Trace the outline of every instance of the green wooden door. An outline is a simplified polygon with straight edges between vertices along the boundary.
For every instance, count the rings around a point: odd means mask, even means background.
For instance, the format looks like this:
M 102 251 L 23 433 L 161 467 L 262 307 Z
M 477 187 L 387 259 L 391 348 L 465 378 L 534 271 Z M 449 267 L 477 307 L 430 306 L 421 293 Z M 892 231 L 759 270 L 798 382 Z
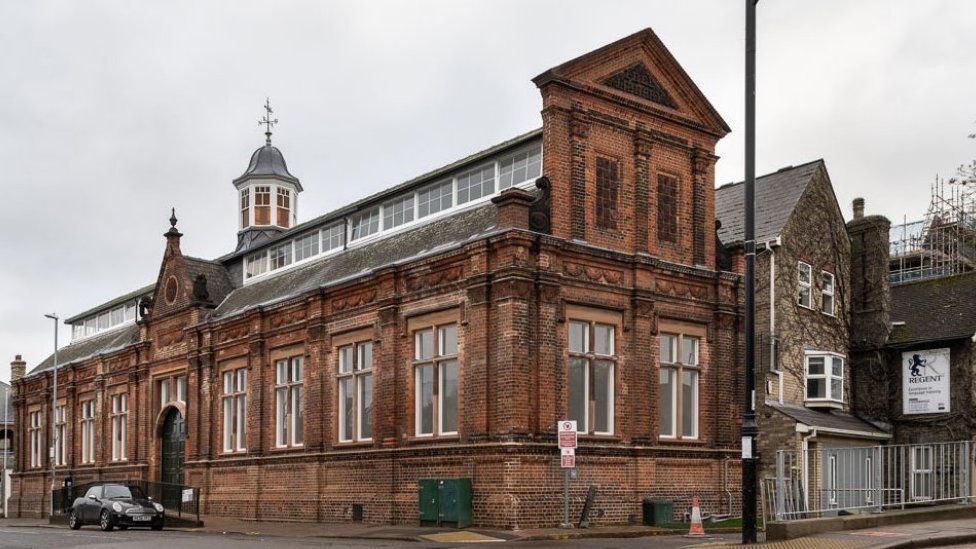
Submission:
M 181 486 L 183 482 L 184 444 L 185 434 L 183 418 L 178 410 L 172 408 L 168 413 L 164 422 L 162 432 L 161 453 L 161 481 L 164 485 L 163 490 L 163 505 L 174 510 L 180 506 Z

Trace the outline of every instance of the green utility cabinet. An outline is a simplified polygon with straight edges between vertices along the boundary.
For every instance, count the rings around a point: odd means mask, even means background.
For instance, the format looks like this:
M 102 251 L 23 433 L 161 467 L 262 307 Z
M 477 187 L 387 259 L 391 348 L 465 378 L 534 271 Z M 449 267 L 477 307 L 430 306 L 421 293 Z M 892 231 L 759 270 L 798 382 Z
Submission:
M 648 526 L 663 526 L 673 521 L 673 515 L 674 503 L 670 501 L 648 499 L 644 499 L 642 503 L 643 525 Z
M 420 525 L 428 525 L 433 524 L 440 526 L 445 523 L 454 525 L 458 528 L 464 528 L 471 525 L 472 513 L 472 501 L 471 478 L 432 478 L 418 480 L 419 506 Z

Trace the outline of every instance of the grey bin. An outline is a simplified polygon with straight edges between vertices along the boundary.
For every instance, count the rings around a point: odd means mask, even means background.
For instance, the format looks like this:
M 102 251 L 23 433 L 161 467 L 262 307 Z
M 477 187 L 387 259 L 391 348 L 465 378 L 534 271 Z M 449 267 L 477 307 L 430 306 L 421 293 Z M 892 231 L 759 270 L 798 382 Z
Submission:
M 643 518 L 642 524 L 646 526 L 663 526 L 672 522 L 673 518 L 674 503 L 671 501 L 662 500 L 644 499 L 642 504 Z

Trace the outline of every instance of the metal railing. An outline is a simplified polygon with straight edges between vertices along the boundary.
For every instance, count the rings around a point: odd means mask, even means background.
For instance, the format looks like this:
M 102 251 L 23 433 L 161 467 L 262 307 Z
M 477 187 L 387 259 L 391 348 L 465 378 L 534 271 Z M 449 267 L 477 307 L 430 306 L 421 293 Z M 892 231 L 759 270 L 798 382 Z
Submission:
M 926 504 L 953 502 L 968 503 L 970 499 L 971 451 L 970 441 L 955 442 L 842 448 L 822 447 L 800 451 L 776 451 L 775 477 L 764 479 L 761 488 L 767 519 L 778 521 L 830 516 L 845 512 L 869 511 L 880 512 L 887 509 Z
M 136 479 L 138 480 L 99 481 L 71 486 L 53 490 L 52 494 L 53 508 L 52 521 L 66 520 L 76 498 L 83 497 L 90 487 L 102 484 L 119 484 L 127 486 L 140 488 L 148 497 L 164 506 L 166 521 L 187 522 L 195 524 L 200 524 L 200 488 L 182 485 L 161 483 Z

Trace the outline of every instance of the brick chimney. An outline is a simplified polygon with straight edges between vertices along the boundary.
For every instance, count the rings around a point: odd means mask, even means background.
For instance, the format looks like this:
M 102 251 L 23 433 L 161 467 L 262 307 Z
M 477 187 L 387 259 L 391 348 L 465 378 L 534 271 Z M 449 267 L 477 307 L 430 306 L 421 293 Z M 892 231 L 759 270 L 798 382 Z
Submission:
M 513 187 L 505 190 L 491 200 L 497 206 L 497 226 L 501 228 L 529 229 L 530 223 L 530 208 L 535 198 L 532 193 L 517 187 Z
M 864 207 L 865 203 L 864 198 L 858 197 L 853 200 L 853 219 L 857 220 L 863 218 L 864 214 Z
M 851 271 L 850 294 L 851 326 L 851 349 L 880 349 L 887 340 L 890 329 L 890 300 L 888 270 L 889 266 L 889 241 L 890 221 L 885 217 L 876 215 L 864 216 L 865 203 L 863 198 L 856 198 L 853 202 L 854 217 L 847 225 L 847 230 L 851 240 Z
M 11 382 L 18 380 L 24 377 L 26 370 L 26 362 L 22 360 L 22 356 L 18 354 L 10 364 L 10 378 Z

